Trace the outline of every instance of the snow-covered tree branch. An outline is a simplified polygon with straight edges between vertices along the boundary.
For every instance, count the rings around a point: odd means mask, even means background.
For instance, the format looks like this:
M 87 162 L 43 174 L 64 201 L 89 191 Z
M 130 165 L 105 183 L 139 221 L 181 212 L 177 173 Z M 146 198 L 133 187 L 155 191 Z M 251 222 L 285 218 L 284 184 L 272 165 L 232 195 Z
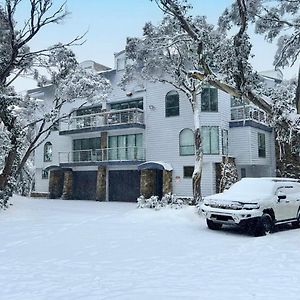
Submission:
M 51 24 L 60 23 L 68 13 L 65 9 L 65 2 L 55 9 L 51 0 L 31 0 L 28 5 L 28 17 L 24 22 L 24 26 L 20 29 L 15 19 L 15 15 L 21 4 L 22 0 L 6 0 L 0 8 L 0 123 L 0 138 L 3 144 L 0 149 L 0 207 L 5 207 L 17 181 L 34 149 L 48 136 L 50 131 L 61 117 L 60 111 L 63 106 L 75 98 L 84 98 L 88 101 L 100 101 L 107 96 L 110 90 L 110 83 L 99 75 L 90 73 L 80 68 L 72 51 L 67 48 L 71 46 L 83 43 L 83 36 L 76 37 L 68 43 L 52 45 L 48 48 L 31 51 L 27 44 L 41 33 L 42 28 Z M 15 79 L 24 73 L 31 74 L 34 79 L 38 80 L 40 86 L 47 84 L 53 85 L 56 92 L 53 103 L 49 106 L 37 103 L 36 99 L 18 96 L 14 91 L 12 85 Z M 42 68 L 48 71 L 48 78 L 38 72 Z

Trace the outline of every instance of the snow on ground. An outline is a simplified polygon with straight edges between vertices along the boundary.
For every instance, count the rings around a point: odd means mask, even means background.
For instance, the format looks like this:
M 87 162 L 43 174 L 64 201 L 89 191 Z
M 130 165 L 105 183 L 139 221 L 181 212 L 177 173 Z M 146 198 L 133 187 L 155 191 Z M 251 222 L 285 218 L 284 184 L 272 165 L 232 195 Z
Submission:
M 203 219 L 199 217 L 192 206 L 180 210 L 164 209 L 157 211 L 146 209 L 136 209 L 135 204 L 125 203 L 104 203 L 84 201 L 42 200 L 15 197 L 13 201 L 14 205 L 8 210 L 0 213 L 0 300 L 75 300 L 124 299 L 128 300 L 161 299 L 199 299 L 203 300 L 252 299 L 299 299 L 300 285 L 300 230 L 282 230 L 266 237 L 255 238 L 242 234 L 238 230 L 228 229 L 217 232 L 208 230 Z

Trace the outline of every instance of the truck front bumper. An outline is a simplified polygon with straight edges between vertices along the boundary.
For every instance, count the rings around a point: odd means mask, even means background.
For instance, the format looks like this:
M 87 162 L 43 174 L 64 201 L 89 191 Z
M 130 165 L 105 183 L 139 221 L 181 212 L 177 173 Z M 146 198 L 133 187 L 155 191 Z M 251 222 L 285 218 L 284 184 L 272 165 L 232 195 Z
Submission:
M 243 209 L 241 210 L 234 210 L 226 209 L 214 208 L 204 205 L 202 205 L 200 209 L 201 209 L 202 214 L 208 219 L 213 221 L 217 223 L 232 225 L 242 225 L 248 221 L 255 219 L 256 219 L 262 215 L 260 210 L 256 209 L 248 210 Z

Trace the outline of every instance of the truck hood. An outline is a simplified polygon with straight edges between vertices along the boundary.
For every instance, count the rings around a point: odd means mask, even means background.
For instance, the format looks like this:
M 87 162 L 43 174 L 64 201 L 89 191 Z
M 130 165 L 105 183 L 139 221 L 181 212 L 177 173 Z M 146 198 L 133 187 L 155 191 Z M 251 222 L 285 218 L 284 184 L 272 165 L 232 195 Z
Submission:
M 215 194 L 204 198 L 204 202 L 209 202 L 211 201 L 224 203 L 224 202 L 228 203 L 229 202 L 251 203 L 257 203 L 267 198 L 270 198 L 270 195 L 265 195 L 259 194 L 261 195 L 248 194 L 224 192 L 224 193 Z

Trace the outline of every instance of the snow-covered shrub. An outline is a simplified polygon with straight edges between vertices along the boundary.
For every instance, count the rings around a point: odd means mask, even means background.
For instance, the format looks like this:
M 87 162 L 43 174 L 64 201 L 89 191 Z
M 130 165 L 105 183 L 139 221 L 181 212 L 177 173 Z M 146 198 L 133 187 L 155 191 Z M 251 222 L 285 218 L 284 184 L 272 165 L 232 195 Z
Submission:
M 143 196 L 143 195 L 138 198 L 137 201 L 137 208 L 151 208 L 157 210 L 158 210 L 164 207 L 168 207 L 177 209 L 181 208 L 186 205 L 191 205 L 193 198 L 191 197 L 179 197 L 173 194 L 169 193 L 164 195 L 160 200 L 158 196 L 152 196 L 148 199 Z
M 137 200 L 137 207 L 140 208 L 157 208 L 159 203 L 158 196 L 151 196 L 150 198 L 146 199 L 142 194 Z

